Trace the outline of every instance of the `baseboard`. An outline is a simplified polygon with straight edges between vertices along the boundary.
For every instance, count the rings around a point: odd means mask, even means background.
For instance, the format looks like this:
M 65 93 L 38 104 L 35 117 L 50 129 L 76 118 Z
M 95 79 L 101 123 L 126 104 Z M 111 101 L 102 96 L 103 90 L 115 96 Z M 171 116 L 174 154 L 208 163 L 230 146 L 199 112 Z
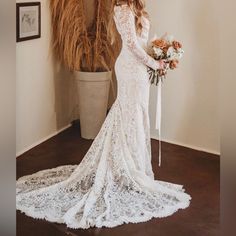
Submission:
M 36 142 L 20 151 L 16 153 L 16 157 L 18 157 L 26 152 L 42 143 L 55 136 L 72 126 L 72 124 L 70 124 L 60 129 L 45 137 Z M 219 152 L 212 150 L 204 148 L 201 148 L 193 145 L 189 145 L 184 143 L 173 141 L 165 139 L 162 138 L 161 140 L 168 143 L 176 145 L 185 147 L 199 151 L 205 152 L 213 154 L 218 155 L 220 156 L 220 152 Z M 157 140 L 159 139 L 154 135 L 151 135 L 151 138 Z
M 170 140 L 164 139 L 162 137 L 161 141 L 172 144 L 176 145 L 181 146 L 195 150 L 204 152 L 212 154 L 219 155 L 220 157 L 220 152 L 218 152 L 214 150 L 198 147 L 196 146 L 183 143 Z M 157 140 L 159 139 L 154 135 L 151 135 L 151 138 Z
M 16 157 L 18 157 L 25 153 L 26 152 L 42 143 L 53 137 L 57 135 L 63 131 L 69 128 L 69 126 L 70 128 L 72 124 L 70 124 L 60 129 L 45 137 L 36 142 L 20 151 L 16 153 Z

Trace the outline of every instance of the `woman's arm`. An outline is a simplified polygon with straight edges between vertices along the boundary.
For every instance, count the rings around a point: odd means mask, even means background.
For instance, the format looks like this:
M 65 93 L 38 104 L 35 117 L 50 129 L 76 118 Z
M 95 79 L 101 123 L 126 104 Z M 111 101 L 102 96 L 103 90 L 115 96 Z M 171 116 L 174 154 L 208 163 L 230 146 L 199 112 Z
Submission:
M 136 34 L 135 19 L 133 14 L 132 11 L 128 5 L 123 5 L 119 6 L 115 6 L 114 10 L 115 14 L 115 19 L 118 30 L 121 35 L 122 41 L 139 61 L 155 70 L 161 68 L 160 63 L 147 54 L 146 52 L 141 46 L 138 42 L 137 36 Z

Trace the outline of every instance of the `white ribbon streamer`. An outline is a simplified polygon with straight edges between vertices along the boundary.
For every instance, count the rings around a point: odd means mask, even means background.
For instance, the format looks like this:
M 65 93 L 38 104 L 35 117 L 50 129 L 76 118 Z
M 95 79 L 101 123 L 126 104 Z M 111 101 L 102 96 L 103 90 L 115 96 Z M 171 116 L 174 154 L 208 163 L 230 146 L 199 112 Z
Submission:
M 157 86 L 157 94 L 156 111 L 156 122 L 155 127 L 158 131 L 159 148 L 159 166 L 161 166 L 161 91 L 162 83 L 160 80 Z

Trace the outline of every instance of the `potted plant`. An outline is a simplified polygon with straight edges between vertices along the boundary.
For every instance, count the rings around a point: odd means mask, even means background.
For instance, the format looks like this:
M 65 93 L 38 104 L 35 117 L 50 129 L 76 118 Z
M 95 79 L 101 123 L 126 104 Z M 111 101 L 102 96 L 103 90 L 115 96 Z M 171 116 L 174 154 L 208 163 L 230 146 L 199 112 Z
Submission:
M 50 0 L 53 50 L 58 59 L 71 71 L 74 73 L 78 85 L 79 97 L 79 108 L 81 135 L 83 138 L 92 139 L 97 135 L 106 116 L 108 105 L 109 89 L 112 78 L 112 70 L 115 60 L 115 55 L 118 51 L 119 45 L 111 45 L 108 39 L 107 34 L 110 14 L 111 0 L 96 0 L 92 1 L 84 0 Z M 88 4 L 93 7 L 92 19 L 90 14 L 86 14 L 88 8 Z

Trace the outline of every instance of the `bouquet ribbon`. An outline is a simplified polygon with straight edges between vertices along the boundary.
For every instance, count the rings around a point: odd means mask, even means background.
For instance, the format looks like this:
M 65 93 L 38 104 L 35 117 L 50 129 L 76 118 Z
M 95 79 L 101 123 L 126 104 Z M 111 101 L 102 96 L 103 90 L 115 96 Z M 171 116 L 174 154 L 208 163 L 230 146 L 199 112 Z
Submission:
M 153 70 L 154 69 L 149 68 L 148 71 L 149 75 L 149 79 L 151 82 L 151 84 L 155 84 L 157 87 L 157 93 L 156 110 L 156 114 L 155 129 L 159 130 L 158 131 L 159 150 L 159 166 L 161 166 L 161 121 L 162 103 L 161 99 L 162 93 L 161 95 L 162 85 L 162 79 L 166 77 L 162 76 L 160 76 L 156 73 L 158 72 Z
M 155 127 L 158 131 L 159 150 L 159 166 L 161 166 L 161 112 L 162 108 L 161 103 L 161 96 L 162 84 L 160 81 L 157 85 L 157 94 L 156 111 L 156 122 Z

